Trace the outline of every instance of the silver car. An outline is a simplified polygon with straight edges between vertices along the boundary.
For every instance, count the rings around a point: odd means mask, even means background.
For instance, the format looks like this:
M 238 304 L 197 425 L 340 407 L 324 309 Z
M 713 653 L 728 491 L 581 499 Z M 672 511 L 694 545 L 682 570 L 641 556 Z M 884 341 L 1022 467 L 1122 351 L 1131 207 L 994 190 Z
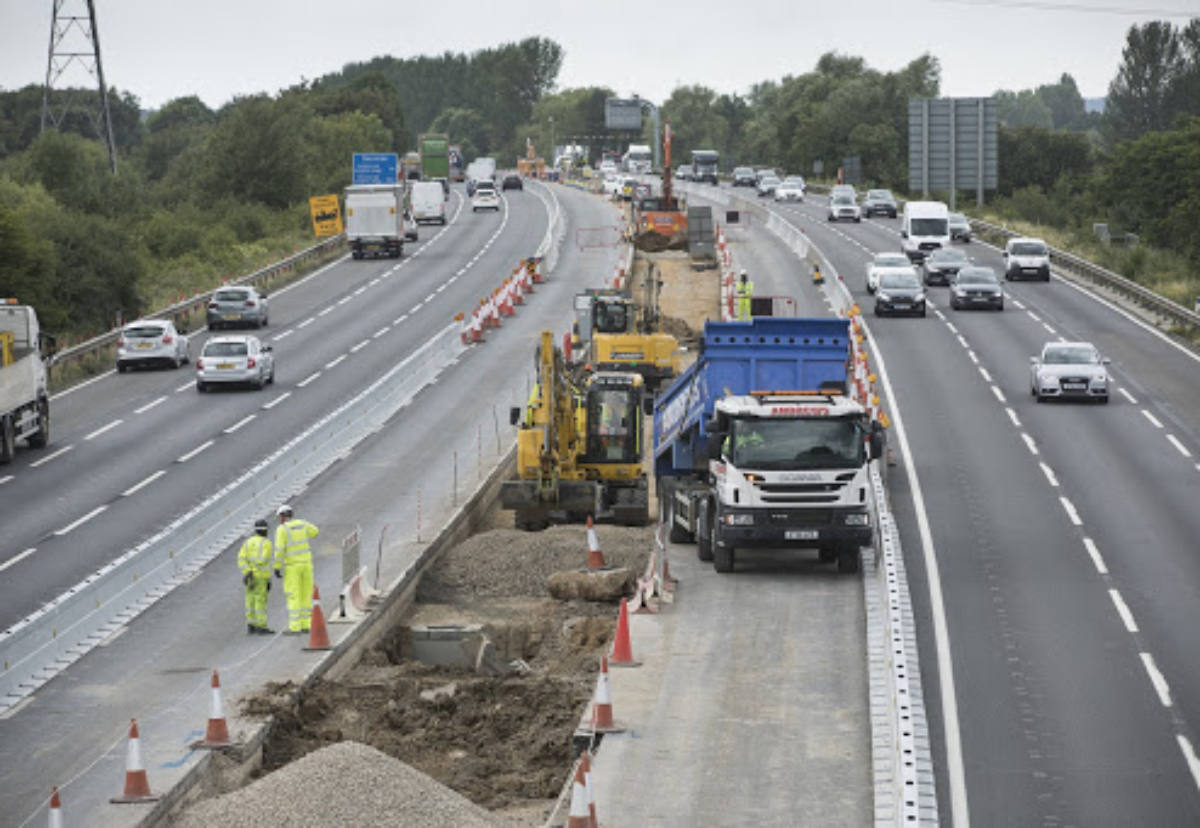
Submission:
M 851 195 L 840 193 L 831 197 L 827 217 L 828 221 L 850 220 L 856 222 L 862 222 L 861 209 Z
M 951 308 L 957 310 L 968 308 L 992 308 L 999 311 L 1004 310 L 1004 296 L 1003 289 L 998 278 L 991 268 L 969 266 L 961 269 L 952 277 L 949 286 Z
M 118 340 L 117 365 L 118 372 L 124 372 L 138 366 L 163 365 L 175 369 L 189 362 L 189 341 L 185 331 L 177 329 L 173 322 L 166 320 L 140 320 L 124 327 Z
M 1090 342 L 1050 342 L 1045 345 L 1039 357 L 1031 357 L 1030 380 L 1031 395 L 1040 403 L 1050 399 L 1072 398 L 1097 400 L 1101 403 L 1108 403 L 1111 379 L 1107 367 L 1111 360 L 1102 356 Z
M 876 254 L 867 269 L 866 285 L 868 293 L 874 294 L 878 288 L 882 276 L 887 273 L 898 272 L 916 277 L 916 271 L 905 254 L 884 252 Z
M 196 362 L 197 376 L 196 389 L 202 393 L 217 385 L 248 385 L 261 391 L 267 385 L 275 382 L 275 366 L 272 346 L 264 344 L 253 335 L 214 336 L 208 340 Z
M 240 286 L 224 288 L 215 291 L 207 307 L 207 324 L 210 330 L 239 325 L 249 325 L 255 327 L 265 327 L 269 320 L 269 308 L 266 294 L 258 292 L 254 287 Z

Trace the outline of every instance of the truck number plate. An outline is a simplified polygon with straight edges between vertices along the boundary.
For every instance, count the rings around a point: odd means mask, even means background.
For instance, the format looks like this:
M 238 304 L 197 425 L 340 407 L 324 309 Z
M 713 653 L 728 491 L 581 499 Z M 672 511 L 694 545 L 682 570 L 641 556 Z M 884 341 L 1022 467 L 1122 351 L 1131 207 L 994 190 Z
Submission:
M 807 529 L 803 530 L 785 530 L 785 539 L 790 540 L 815 540 L 819 538 L 819 531 L 814 529 Z

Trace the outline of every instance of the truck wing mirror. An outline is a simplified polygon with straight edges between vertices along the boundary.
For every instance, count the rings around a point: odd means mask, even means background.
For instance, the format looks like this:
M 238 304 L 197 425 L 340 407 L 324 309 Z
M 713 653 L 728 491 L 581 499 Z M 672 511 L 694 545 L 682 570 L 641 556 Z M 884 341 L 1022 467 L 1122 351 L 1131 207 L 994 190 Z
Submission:
M 710 459 L 722 457 L 722 444 L 726 435 L 719 433 L 710 433 L 707 435 L 706 450 L 707 455 Z
M 516 427 L 519 423 L 521 418 L 521 409 L 518 407 L 512 407 L 510 410 L 510 424 Z
M 901 230 L 900 234 L 901 238 L 907 239 L 908 237 L 908 232 L 905 230 Z

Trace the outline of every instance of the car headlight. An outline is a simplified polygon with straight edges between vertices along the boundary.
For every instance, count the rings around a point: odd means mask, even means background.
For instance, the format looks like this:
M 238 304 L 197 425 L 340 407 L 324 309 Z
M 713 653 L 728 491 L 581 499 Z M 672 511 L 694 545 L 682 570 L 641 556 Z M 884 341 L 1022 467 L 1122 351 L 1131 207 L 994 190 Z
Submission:
M 742 514 L 728 514 L 724 516 L 726 525 L 735 526 L 754 525 L 754 514 L 750 513 L 744 513 Z
M 889 294 L 880 291 L 877 295 L 879 300 L 883 302 L 890 302 L 891 298 Z
M 915 295 L 914 302 L 919 303 L 924 302 L 926 298 L 925 294 L 923 292 Z
M 841 521 L 843 525 L 852 526 L 869 526 L 869 515 L 866 513 L 849 513 L 841 516 Z
M 1059 384 L 1059 377 L 1052 375 L 1044 375 L 1039 377 L 1039 381 L 1046 386 L 1055 386 Z

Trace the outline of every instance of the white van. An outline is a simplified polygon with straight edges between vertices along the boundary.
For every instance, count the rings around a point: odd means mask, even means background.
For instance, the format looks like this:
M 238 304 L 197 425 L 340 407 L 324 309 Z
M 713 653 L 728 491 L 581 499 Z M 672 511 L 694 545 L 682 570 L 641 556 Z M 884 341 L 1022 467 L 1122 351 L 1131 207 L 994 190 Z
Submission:
M 901 237 L 903 251 L 912 263 L 921 263 L 929 251 L 950 246 L 949 211 L 946 204 L 939 202 L 908 201 L 905 205 L 902 218 Z
M 413 217 L 417 223 L 437 223 L 445 225 L 447 221 L 446 214 L 446 199 L 442 185 L 436 181 L 412 182 L 411 187 L 410 198 Z

